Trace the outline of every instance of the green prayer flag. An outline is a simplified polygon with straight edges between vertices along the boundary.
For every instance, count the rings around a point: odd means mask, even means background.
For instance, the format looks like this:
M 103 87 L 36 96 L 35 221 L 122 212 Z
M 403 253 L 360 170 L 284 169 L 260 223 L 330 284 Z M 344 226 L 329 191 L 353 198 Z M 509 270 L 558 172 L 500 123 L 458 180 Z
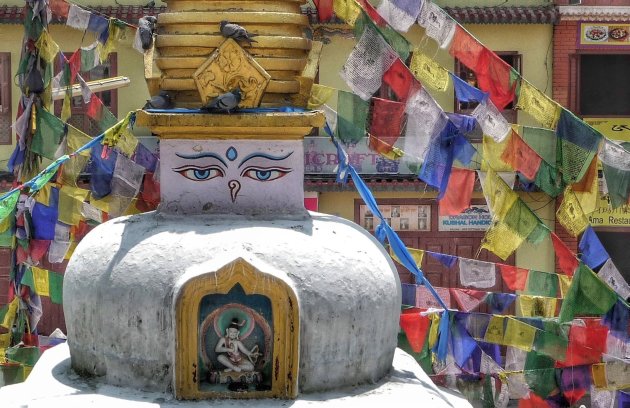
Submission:
M 549 273 L 530 270 L 528 276 L 526 289 L 524 293 L 531 295 L 555 298 L 557 297 L 559 286 L 558 278 L 556 274 Z
M 605 177 L 610 203 L 613 209 L 620 207 L 628 203 L 628 198 L 630 194 L 630 175 L 628 171 L 615 168 L 604 163 L 602 163 L 604 177 Z M 625 142 L 620 144 L 623 147 L 628 151 L 630 151 L 630 143 Z
M 535 185 L 550 196 L 555 198 L 563 192 L 567 184 L 564 181 L 558 169 L 545 161 L 542 161 L 540 165 L 534 181 Z
M 523 126 L 521 136 L 524 141 L 549 164 L 555 164 L 556 158 L 556 148 L 557 138 L 554 131 L 550 129 Z
M 599 316 L 607 313 L 613 306 L 616 302 L 618 297 L 617 293 L 598 277 L 589 267 L 582 263 L 580 263 L 562 304 L 559 316 L 559 323 L 570 322 L 576 315 Z
M 38 191 L 46 185 L 55 174 L 62 163 L 69 159 L 69 155 L 64 155 L 52 163 L 45 169 L 34 178 L 29 186 L 31 191 Z
M 23 285 L 28 286 L 32 288 L 35 288 L 34 278 L 32 270 L 30 267 L 27 267 L 25 272 L 20 283 Z
M 356 38 L 360 38 L 367 25 L 371 26 L 372 28 L 380 33 L 388 44 L 393 48 L 403 61 L 406 61 L 410 54 L 411 46 L 409 42 L 406 38 L 395 30 L 388 26 L 384 27 L 377 26 L 366 13 L 362 10 L 355 23 L 354 32 Z
M 16 190 L 6 196 L 0 203 L 0 221 L 4 220 L 8 215 L 12 213 L 15 208 L 19 198 L 20 194 L 20 190 Z
M 55 160 L 55 153 L 57 150 L 65 133 L 65 124 L 58 118 L 44 109 L 38 108 L 37 111 L 37 128 L 34 135 L 31 146 L 31 150 L 36 153 L 51 160 Z
M 530 389 L 536 394 L 544 398 L 548 396 L 557 386 L 554 367 L 555 363 L 555 359 L 540 354 L 535 351 L 530 351 L 527 355 L 524 368 L 524 377 Z
M 527 205 L 521 200 L 516 200 L 507 212 L 506 216 L 502 221 L 520 237 L 523 238 L 527 238 L 536 228 L 540 222 L 537 217 Z
M 366 124 L 369 108 L 369 102 L 362 100 L 359 96 L 352 93 L 340 90 L 338 93 L 338 112 L 337 135 L 340 140 L 345 143 L 357 143 L 366 136 Z
M 534 348 L 538 353 L 560 361 L 564 361 L 566 357 L 566 352 L 568 345 L 568 326 L 560 324 L 551 320 L 543 320 L 543 330 L 538 330 L 534 343 Z
M 49 271 L 49 290 L 51 302 L 57 304 L 62 304 L 63 298 L 63 275 L 55 272 Z

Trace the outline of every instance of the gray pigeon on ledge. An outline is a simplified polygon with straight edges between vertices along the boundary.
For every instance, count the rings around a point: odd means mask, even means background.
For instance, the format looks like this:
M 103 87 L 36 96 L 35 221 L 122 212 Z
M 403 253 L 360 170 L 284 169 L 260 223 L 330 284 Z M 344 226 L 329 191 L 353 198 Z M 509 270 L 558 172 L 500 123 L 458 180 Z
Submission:
M 237 24 L 231 23 L 223 19 L 220 24 L 220 31 L 223 36 L 227 38 L 231 38 L 237 41 L 237 42 L 244 41 L 248 43 L 251 47 L 251 43 L 256 41 L 250 38 L 250 35 L 245 28 Z
M 220 95 L 213 99 L 205 106 L 200 109 L 202 110 L 212 112 L 225 112 L 229 113 L 233 110 L 236 109 L 241 100 L 241 96 L 242 97 L 240 88 L 237 88 L 229 92 Z
M 143 109 L 172 109 L 174 106 L 173 100 L 167 91 L 162 90 L 158 95 L 152 96 L 150 100 L 148 100 Z
M 138 28 L 142 47 L 145 51 L 151 48 L 153 41 L 153 36 L 155 29 L 155 25 L 157 22 L 157 18 L 154 16 L 145 16 L 140 18 L 138 22 Z

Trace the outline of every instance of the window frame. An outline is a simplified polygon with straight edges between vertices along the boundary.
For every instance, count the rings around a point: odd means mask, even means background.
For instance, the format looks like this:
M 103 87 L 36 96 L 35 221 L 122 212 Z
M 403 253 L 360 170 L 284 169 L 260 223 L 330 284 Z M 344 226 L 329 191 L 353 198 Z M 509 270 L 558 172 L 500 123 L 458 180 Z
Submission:
M 0 117 L 6 118 L 8 125 L 6 129 L 1 129 L 2 133 L 6 130 L 8 137 L 0 137 L 0 145 L 13 145 L 13 132 L 11 128 L 12 118 L 12 96 L 11 63 L 11 52 L 0 52 Z

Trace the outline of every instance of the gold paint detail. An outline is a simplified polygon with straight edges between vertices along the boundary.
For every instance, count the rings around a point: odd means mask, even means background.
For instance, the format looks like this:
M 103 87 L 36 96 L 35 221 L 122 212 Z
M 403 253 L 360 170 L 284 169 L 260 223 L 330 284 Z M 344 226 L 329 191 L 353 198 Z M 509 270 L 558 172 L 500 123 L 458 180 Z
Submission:
M 296 398 L 298 390 L 297 385 L 299 358 L 299 309 L 296 296 L 292 288 L 283 280 L 259 270 L 242 258 L 238 258 L 217 270 L 193 278 L 184 284 L 176 300 L 176 329 L 175 394 L 177 399 L 199 399 L 222 398 L 254 399 L 265 398 Z M 224 391 L 217 392 L 200 390 L 190 369 L 198 361 L 199 339 L 198 333 L 200 300 L 205 296 L 211 294 L 227 294 L 236 284 L 240 284 L 246 294 L 259 294 L 267 297 L 271 301 L 273 326 L 273 353 L 272 360 L 275 364 L 271 390 L 263 391 L 234 392 Z
M 270 80 L 270 75 L 234 40 L 228 37 L 197 70 L 193 75 L 193 78 L 198 90 L 203 104 L 208 103 L 212 98 L 236 88 L 240 88 L 242 96 L 239 108 L 253 108 L 259 106 L 264 92 Z

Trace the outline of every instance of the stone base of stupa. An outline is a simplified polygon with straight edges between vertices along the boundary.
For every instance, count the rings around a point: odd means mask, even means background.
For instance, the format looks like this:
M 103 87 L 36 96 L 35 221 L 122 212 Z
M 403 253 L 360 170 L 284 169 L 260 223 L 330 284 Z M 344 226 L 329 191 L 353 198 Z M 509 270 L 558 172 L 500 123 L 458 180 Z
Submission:
M 296 400 L 223 400 L 201 401 L 178 401 L 170 395 L 99 384 L 97 378 L 81 378 L 70 368 L 70 353 L 66 344 L 61 344 L 46 351 L 42 356 L 25 382 L 0 388 L 0 399 L 2 408 L 62 407 L 67 408 L 105 407 L 126 408 L 158 408 L 179 407 L 183 408 L 220 407 L 284 407 L 289 406 L 293 408 L 310 407 L 402 407 L 414 403 L 433 408 L 447 407 L 452 408 L 471 407 L 470 403 L 459 394 L 436 386 L 411 356 L 398 348 L 395 354 L 391 374 L 376 384 L 358 386 L 351 389 L 343 389 L 321 393 L 299 394 Z

